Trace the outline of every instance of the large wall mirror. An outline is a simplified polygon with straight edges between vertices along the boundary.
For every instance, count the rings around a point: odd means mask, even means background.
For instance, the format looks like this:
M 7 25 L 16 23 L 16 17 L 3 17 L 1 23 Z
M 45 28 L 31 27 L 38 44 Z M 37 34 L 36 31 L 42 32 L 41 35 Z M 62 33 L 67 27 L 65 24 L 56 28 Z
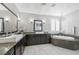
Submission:
M 4 18 L 1 18 L 0 16 L 0 31 L 1 33 L 4 32 Z
M 42 32 L 43 31 L 43 27 L 42 20 L 34 20 L 34 32 Z
M 6 8 L 5 7 L 4 5 L 0 4 L 0 33 L 2 33 L 13 32 L 17 31 L 17 19 L 19 19 Z

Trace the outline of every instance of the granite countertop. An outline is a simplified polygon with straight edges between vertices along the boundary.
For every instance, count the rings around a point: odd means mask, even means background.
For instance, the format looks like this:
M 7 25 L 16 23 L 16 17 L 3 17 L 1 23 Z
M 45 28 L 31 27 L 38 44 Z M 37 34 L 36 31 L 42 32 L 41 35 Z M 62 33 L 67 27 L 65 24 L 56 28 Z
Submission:
M 6 53 L 19 42 L 24 36 L 23 34 L 15 34 L 14 36 L 16 37 L 15 42 L 2 43 L 0 43 L 0 55 L 4 55 Z
M 0 43 L 0 55 L 4 55 L 6 53 L 15 45 L 16 45 L 16 42 L 13 42 L 9 43 Z
M 47 33 L 43 32 L 36 32 L 38 33 L 32 32 L 25 32 L 23 33 L 27 35 L 36 34 L 36 35 L 43 34 L 50 34 L 46 32 Z

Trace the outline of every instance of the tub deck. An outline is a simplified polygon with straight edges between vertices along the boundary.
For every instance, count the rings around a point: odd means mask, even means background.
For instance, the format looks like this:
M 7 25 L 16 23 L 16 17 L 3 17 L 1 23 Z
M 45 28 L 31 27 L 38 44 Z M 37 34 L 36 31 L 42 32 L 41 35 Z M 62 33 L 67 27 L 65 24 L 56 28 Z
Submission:
M 66 36 L 66 37 L 62 37 L 62 36 L 58 38 L 58 37 L 54 37 L 53 35 L 52 40 L 51 40 L 51 43 L 56 46 L 63 47 L 63 48 L 71 49 L 71 50 L 79 50 L 79 39 L 76 39 L 72 37 L 68 37 Z M 61 37 L 62 37 L 62 38 Z M 67 37 L 67 38 L 66 37 Z

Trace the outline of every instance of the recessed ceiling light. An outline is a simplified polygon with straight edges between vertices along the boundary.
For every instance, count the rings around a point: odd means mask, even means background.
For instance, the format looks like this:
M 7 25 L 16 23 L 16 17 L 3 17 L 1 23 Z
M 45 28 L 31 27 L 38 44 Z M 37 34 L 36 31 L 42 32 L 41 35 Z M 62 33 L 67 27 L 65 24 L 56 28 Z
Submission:
M 42 5 L 46 5 L 46 3 L 42 3 Z
M 50 6 L 55 7 L 57 5 L 54 3 Z

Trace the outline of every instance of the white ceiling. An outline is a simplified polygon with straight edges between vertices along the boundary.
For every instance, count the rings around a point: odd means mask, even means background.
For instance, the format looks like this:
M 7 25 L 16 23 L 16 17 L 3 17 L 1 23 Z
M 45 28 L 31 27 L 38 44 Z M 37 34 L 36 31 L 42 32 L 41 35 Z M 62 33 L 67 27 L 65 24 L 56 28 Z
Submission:
M 16 5 L 20 12 L 24 12 L 38 14 L 47 15 L 51 15 L 60 16 L 61 14 L 65 15 L 74 11 L 78 10 L 79 8 L 79 3 L 56 3 L 56 6 L 54 7 L 50 6 L 54 3 L 48 3 L 45 5 L 40 4 L 42 3 L 17 3 L 14 5 Z

